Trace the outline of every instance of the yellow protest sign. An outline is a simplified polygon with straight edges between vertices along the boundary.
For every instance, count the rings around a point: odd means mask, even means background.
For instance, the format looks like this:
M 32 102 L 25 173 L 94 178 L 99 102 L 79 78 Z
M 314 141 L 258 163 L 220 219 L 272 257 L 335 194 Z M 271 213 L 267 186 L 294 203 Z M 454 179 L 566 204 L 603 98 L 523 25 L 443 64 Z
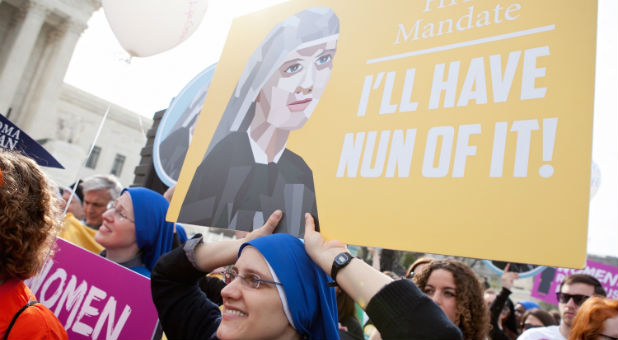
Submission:
M 182 222 L 244 230 L 260 225 L 274 209 L 284 209 L 286 220 L 279 229 L 302 236 L 302 214 L 309 211 L 319 218 L 324 236 L 353 244 L 565 267 L 583 266 L 585 262 L 591 155 L 596 19 L 596 2 L 552 0 L 539 2 L 474 0 L 372 1 L 293 1 L 234 20 L 185 161 L 168 218 Z

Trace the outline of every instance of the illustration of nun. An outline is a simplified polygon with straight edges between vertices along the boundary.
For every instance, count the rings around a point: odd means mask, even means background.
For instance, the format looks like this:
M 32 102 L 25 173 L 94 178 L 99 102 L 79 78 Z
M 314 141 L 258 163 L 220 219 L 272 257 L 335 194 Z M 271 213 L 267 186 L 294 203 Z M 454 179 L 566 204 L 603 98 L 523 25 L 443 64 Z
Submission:
M 317 208 L 312 171 L 300 156 L 285 147 L 291 131 L 303 128 L 318 103 L 331 75 L 339 31 L 339 20 L 330 8 L 313 7 L 300 12 L 277 24 L 250 57 L 223 114 L 207 150 L 205 158 L 197 169 L 180 211 L 179 222 L 248 231 L 261 226 L 274 210 L 283 209 L 284 216 L 277 230 L 301 237 L 304 232 L 304 212 L 310 212 L 317 220 Z

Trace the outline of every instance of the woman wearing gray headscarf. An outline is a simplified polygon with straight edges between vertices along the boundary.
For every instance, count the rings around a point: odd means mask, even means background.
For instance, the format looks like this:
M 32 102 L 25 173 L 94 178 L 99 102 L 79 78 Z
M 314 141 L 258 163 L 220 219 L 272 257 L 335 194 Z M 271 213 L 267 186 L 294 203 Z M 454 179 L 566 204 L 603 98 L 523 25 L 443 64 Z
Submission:
M 206 152 L 206 157 L 197 170 L 183 204 L 179 217 L 180 222 L 248 231 L 263 225 L 267 216 L 277 209 L 282 209 L 285 214 L 279 230 L 299 236 L 303 234 L 304 220 L 303 214 L 310 211 L 317 219 L 317 210 L 312 171 L 300 156 L 285 147 L 290 131 L 302 128 L 313 112 L 327 84 L 331 74 L 339 30 L 339 21 L 332 9 L 315 7 L 298 13 L 277 24 L 250 57 Z

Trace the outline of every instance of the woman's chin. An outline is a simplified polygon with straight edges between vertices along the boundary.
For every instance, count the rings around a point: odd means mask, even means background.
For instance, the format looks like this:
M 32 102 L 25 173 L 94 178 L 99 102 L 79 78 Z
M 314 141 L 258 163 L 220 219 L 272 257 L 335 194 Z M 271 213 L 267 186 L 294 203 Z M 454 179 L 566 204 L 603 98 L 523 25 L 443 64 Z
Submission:
M 247 337 L 240 337 L 238 331 L 235 329 L 231 328 L 227 326 L 223 320 L 222 322 L 217 330 L 216 335 L 218 339 L 225 340 L 229 340 L 242 339 Z

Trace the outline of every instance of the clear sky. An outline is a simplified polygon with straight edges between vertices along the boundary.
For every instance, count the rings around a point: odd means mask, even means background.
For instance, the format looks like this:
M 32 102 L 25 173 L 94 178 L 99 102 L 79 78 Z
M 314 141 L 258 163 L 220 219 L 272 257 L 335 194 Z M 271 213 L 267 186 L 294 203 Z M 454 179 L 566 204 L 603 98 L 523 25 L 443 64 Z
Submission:
M 233 18 L 282 2 L 282 0 L 210 0 L 209 7 L 200 26 L 195 33 L 180 45 L 166 52 L 146 58 L 134 58 L 127 64 L 128 55 L 119 44 L 113 34 L 101 9 L 93 15 L 75 50 L 65 80 L 70 84 L 149 118 L 157 111 L 165 109 L 182 88 L 203 69 L 217 61 L 223 48 L 227 34 Z M 600 186 L 590 202 L 590 215 L 588 245 L 588 252 L 593 254 L 618 256 L 618 57 L 617 22 L 618 0 L 599 0 L 597 55 L 594 119 L 593 160 L 600 169 Z

